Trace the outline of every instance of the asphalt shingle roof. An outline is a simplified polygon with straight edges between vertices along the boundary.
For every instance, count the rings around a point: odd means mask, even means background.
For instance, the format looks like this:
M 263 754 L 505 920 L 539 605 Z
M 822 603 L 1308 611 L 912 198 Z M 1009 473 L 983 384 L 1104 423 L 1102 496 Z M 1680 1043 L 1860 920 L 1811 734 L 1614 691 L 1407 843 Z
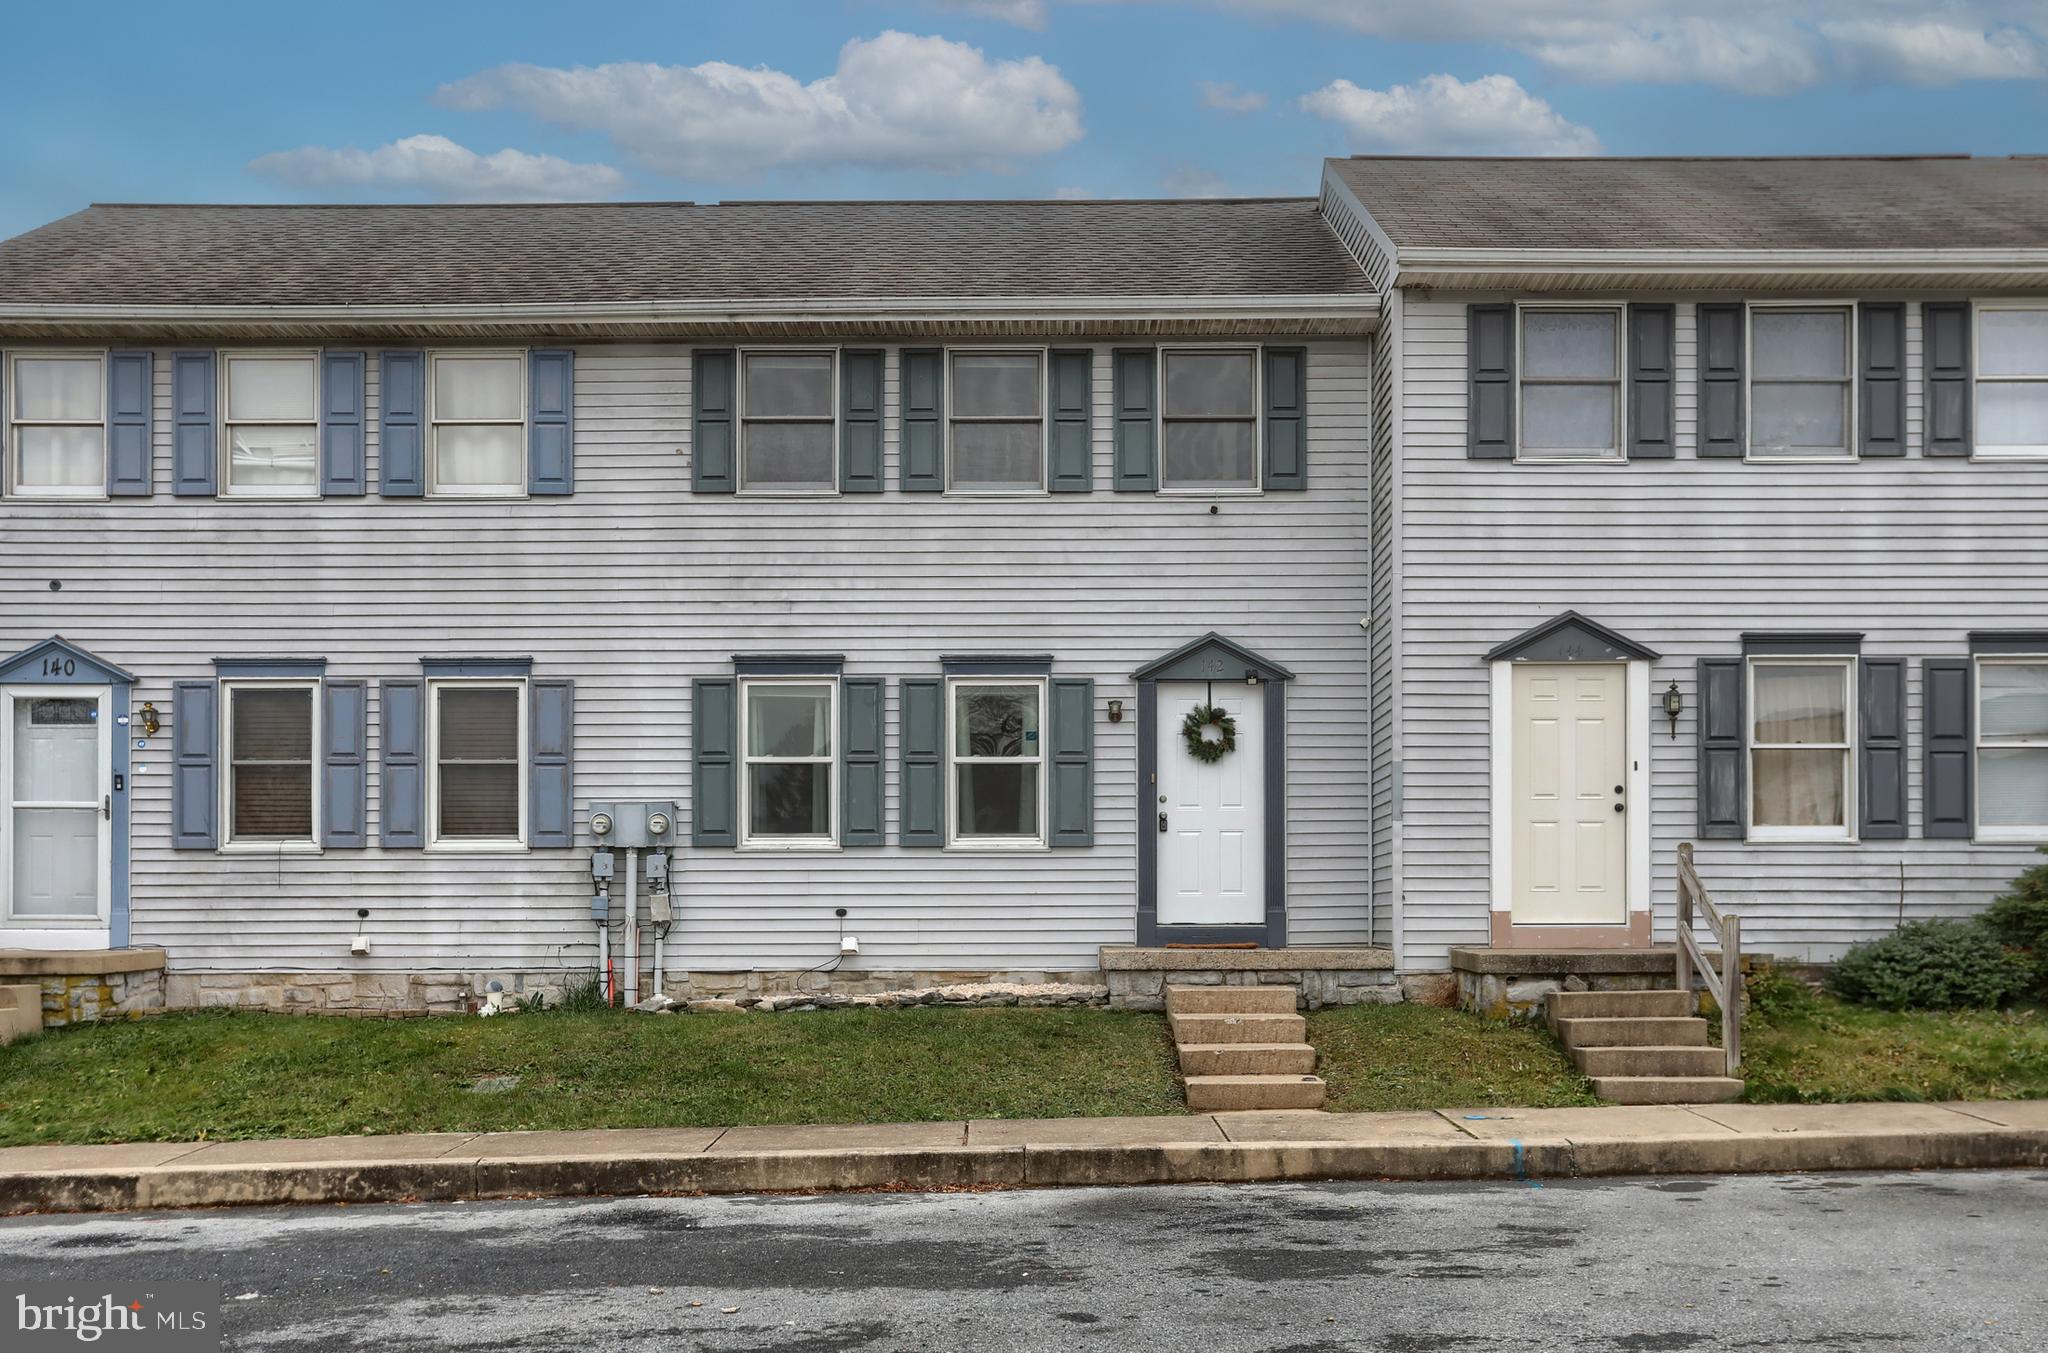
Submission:
M 242 206 L 97 205 L 0 244 L 0 304 L 295 305 L 726 301 L 829 299 L 1308 295 L 1364 292 L 1370 289 L 1309 198 L 1205 201 L 1021 201 L 419 206 Z
M 1668 249 L 1789 250 L 2048 247 L 2048 157 L 1937 157 L 1585 159 L 1359 157 L 1329 161 L 1332 171 L 1351 189 L 1398 248 Z

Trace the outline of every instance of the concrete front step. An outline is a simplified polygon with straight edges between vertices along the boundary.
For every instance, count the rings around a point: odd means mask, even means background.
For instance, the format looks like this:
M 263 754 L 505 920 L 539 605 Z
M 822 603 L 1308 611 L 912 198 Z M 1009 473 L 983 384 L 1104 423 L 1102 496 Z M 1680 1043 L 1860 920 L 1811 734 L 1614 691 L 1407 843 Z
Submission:
M 1184 1044 L 1179 1047 L 1180 1068 L 1184 1077 L 1255 1075 L 1300 1075 L 1314 1072 L 1316 1057 L 1314 1049 L 1306 1043 L 1284 1044 L 1221 1043 L 1217 1044 Z
M 1306 1041 L 1306 1021 L 1297 1014 L 1172 1014 L 1169 1019 L 1174 1040 L 1177 1044 L 1253 1043 L 1258 1044 L 1302 1043 Z
M 1697 999 L 1690 993 L 1673 990 L 1647 991 L 1593 991 L 1579 992 L 1561 991 L 1550 993 L 1546 999 L 1546 1014 L 1550 1019 L 1599 1018 L 1670 1018 L 1694 1016 L 1698 1013 Z
M 1282 985 L 1206 986 L 1171 986 L 1166 989 L 1166 1010 L 1174 1014 L 1294 1014 L 1299 1000 L 1296 987 Z
M 1326 1087 L 1322 1080 L 1312 1075 L 1214 1075 L 1185 1077 L 1188 1108 L 1196 1112 L 1321 1109 L 1325 1101 Z
M 1656 1105 L 1728 1102 L 1740 1097 L 1744 1088 L 1743 1080 L 1719 1076 L 1601 1076 L 1592 1078 L 1593 1089 L 1600 1097 L 1619 1105 Z
M 42 1024 L 41 988 L 39 984 L 0 984 L 0 1046 L 40 1033 Z
M 1725 1076 L 1726 1059 L 1721 1049 L 1713 1047 L 1665 1046 L 1581 1047 L 1571 1049 L 1571 1057 L 1582 1073 L 1592 1078 L 1641 1076 L 1662 1077 Z
M 1708 1024 L 1703 1018 L 1575 1018 L 1554 1020 L 1552 1028 L 1565 1047 L 1679 1046 L 1706 1046 L 1709 1041 Z

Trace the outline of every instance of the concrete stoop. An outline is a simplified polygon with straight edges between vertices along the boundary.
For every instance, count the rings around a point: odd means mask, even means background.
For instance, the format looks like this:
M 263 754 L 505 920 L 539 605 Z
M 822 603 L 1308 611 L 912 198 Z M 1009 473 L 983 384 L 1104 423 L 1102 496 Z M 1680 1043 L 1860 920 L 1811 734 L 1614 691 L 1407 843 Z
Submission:
M 40 1033 L 42 1025 L 42 992 L 39 984 L 0 985 L 0 1046 Z
M 1710 1043 L 1707 1022 L 1695 1014 L 1696 1002 L 1691 993 L 1674 990 L 1622 991 L 1552 992 L 1545 999 L 1545 1018 L 1581 1073 L 1589 1078 L 1600 1097 L 1625 1105 L 1660 1105 L 1726 1102 L 1741 1096 L 1743 1081 L 1726 1076 L 1722 1050 Z
M 1165 995 L 1170 1027 L 1176 1043 L 1190 1110 L 1201 1112 L 1321 1109 L 1326 1097 L 1325 1083 L 1314 1074 L 1315 1051 L 1306 1041 L 1306 1020 L 1295 1012 L 1300 993 L 1289 985 L 1251 986 L 1168 986 Z

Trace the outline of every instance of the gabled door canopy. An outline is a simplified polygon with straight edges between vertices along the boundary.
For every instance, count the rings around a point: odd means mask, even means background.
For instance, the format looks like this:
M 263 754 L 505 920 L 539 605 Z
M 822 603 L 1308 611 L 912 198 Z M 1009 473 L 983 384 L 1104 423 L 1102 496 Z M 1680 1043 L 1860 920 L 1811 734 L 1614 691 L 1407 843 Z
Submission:
M 1485 661 L 1556 662 L 1600 662 L 1630 660 L 1654 661 L 1660 654 L 1574 611 L 1568 610 L 1498 646 L 1486 654 Z

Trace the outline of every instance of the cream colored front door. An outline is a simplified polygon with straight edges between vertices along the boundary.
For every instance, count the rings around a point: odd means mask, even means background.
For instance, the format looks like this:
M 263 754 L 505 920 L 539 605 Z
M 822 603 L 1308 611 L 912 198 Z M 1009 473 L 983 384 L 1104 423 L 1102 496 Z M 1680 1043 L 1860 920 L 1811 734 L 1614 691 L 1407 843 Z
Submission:
M 1264 689 L 1259 685 L 1220 683 L 1161 683 L 1158 696 L 1158 924 L 1163 928 L 1179 925 L 1258 925 L 1265 921 Z M 1182 727 L 1187 713 L 1208 701 L 1229 715 L 1235 726 L 1235 749 L 1216 761 L 1204 762 L 1189 752 Z
M 1511 788 L 1512 920 L 1515 925 L 1621 925 L 1627 923 L 1627 814 L 1638 809 L 1624 801 L 1627 776 L 1627 666 L 1617 663 L 1514 664 L 1512 671 Z

